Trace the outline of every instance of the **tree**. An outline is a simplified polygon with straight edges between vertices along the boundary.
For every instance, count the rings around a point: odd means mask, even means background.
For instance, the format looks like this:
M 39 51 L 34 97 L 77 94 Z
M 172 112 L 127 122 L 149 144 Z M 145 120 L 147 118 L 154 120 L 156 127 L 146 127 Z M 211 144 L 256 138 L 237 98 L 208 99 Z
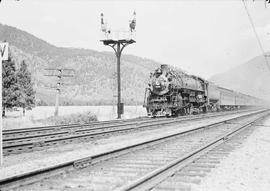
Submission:
M 3 77 L 2 84 L 2 107 L 3 105 L 2 112 L 2 116 L 5 116 L 5 110 L 7 109 L 11 109 L 16 106 L 18 106 L 19 87 L 18 87 L 15 69 L 15 65 L 14 61 L 11 60 L 11 56 L 10 55 L 7 61 L 3 61 L 2 68 L 2 79 Z
M 17 73 L 17 80 L 20 92 L 19 94 L 18 105 L 19 106 L 23 108 L 23 115 L 25 115 L 25 109 L 32 109 L 35 105 L 35 92 L 33 88 L 33 85 L 31 77 L 31 73 L 30 73 L 24 60 L 23 60 Z

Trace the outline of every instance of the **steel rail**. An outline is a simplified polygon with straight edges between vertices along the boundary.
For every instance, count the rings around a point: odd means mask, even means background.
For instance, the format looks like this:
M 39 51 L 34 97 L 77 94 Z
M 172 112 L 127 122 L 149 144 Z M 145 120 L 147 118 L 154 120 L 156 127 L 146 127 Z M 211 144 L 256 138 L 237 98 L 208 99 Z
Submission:
M 130 125 L 134 125 L 144 123 L 148 123 L 153 121 L 145 120 L 147 121 L 139 121 L 141 122 L 134 121 L 130 122 L 128 121 L 124 123 L 114 124 L 109 124 L 105 126 L 95 126 L 97 127 L 82 125 L 86 127 L 84 129 L 83 127 L 79 125 L 75 127 L 79 127 L 75 129 L 69 128 L 71 129 L 58 130 L 54 132 L 50 132 L 42 134 L 35 135 L 29 135 L 13 137 L 9 138 L 10 137 L 4 137 L 3 141 L 8 141 L 24 139 L 33 138 L 38 138 L 50 136 L 56 135 L 67 134 L 71 134 L 77 132 L 93 131 L 98 130 L 110 128 L 117 127 L 125 126 Z
M 199 115 L 197 116 L 192 116 L 184 118 L 177 118 L 154 121 L 145 121 L 125 123 L 118 125 L 111 125 L 103 127 L 99 127 L 88 129 L 75 130 L 75 131 L 58 132 L 49 134 L 24 137 L 7 139 L 4 139 L 3 149 L 4 151 L 4 155 L 15 153 L 17 154 L 42 148 L 63 143 L 70 143 L 83 138 L 87 140 L 99 137 L 105 137 L 112 134 L 124 132 L 134 130 L 138 130 L 142 128 L 165 125 L 176 123 L 183 121 L 195 120 L 199 120 L 205 117 L 205 115 Z M 219 117 L 220 115 L 224 115 L 224 113 L 220 114 L 209 115 L 206 117 Z M 127 125 L 136 125 L 131 127 Z M 248 112 L 247 110 L 242 112 Z M 228 113 L 229 115 L 233 113 Z M 44 139 L 39 139 L 42 138 Z
M 127 119 L 119 120 L 115 120 L 101 121 L 89 123 L 79 124 L 58 125 L 42 126 L 26 128 L 19 128 L 15 129 L 3 130 L 3 135 L 15 134 L 32 132 L 41 131 L 55 130 L 66 129 L 74 128 L 78 127 L 91 126 L 103 125 L 110 124 L 119 124 L 127 122 L 129 122 L 137 120 L 150 120 L 150 118 L 146 117 L 141 117 L 139 118 Z
M 12 135 L 16 135 L 21 134 L 24 136 L 28 133 L 36 132 L 37 134 L 40 130 L 40 132 L 49 131 L 56 131 L 75 128 L 92 127 L 106 125 L 112 125 L 121 124 L 129 122 L 135 122 L 141 120 L 146 121 L 150 121 L 165 120 L 168 118 L 155 118 L 155 119 L 147 117 L 139 117 L 137 118 L 129 119 L 117 120 L 113 120 L 96 122 L 81 124 L 58 125 L 47 126 L 43 126 L 26 128 L 19 128 L 15 129 L 3 130 L 3 136 L 8 137 Z M 179 118 L 189 118 L 192 116 L 188 115 L 186 116 L 182 116 Z M 210 115 L 213 113 L 208 113 L 206 114 L 199 114 L 202 115 Z M 227 113 L 228 111 L 222 111 L 224 112 L 219 112 L 222 113 Z M 241 111 L 251 111 L 250 110 L 245 110 L 238 110 Z M 233 113 L 239 111 L 232 111 L 234 112 L 229 111 L 229 112 Z
M 253 121 L 240 126 L 240 127 L 231 131 L 230 132 L 220 136 L 214 140 L 207 144 L 202 146 L 191 152 L 190 152 L 183 156 L 153 171 L 138 179 L 133 181 L 128 184 L 121 187 L 115 190 L 116 191 L 131 191 L 147 190 L 153 188 L 155 185 L 169 177 L 189 164 L 200 157 L 221 144 L 229 140 L 230 138 L 239 133 L 248 127 L 252 126 L 255 123 L 265 117 L 269 115 L 269 113 L 259 117 Z
M 72 160 L 48 167 L 38 169 L 33 171 L 15 175 L 16 176 L 11 176 L 0 180 L 0 189 L 10 184 L 14 185 L 14 183 L 27 182 L 27 183 L 32 182 L 37 179 L 40 180 L 41 178 L 48 177 L 52 176 L 52 174 L 57 174 L 61 173 L 66 170 L 75 168 L 79 168 L 87 166 L 93 164 L 118 156 L 128 153 L 132 151 L 144 148 L 150 145 L 154 145 L 170 139 L 180 135 L 182 135 L 209 127 L 225 123 L 236 119 L 250 116 L 266 112 L 267 110 L 262 110 L 264 111 L 259 111 L 246 114 L 239 116 L 233 117 L 229 119 L 221 120 L 217 122 L 206 125 L 203 125 L 196 128 L 164 136 L 165 137 L 156 138 L 131 145 L 127 146 L 122 146 L 106 152 L 102 152 L 98 154 L 87 157 L 81 158 L 77 160 Z M 230 132 L 230 134 L 225 134 L 227 135 L 222 138 L 225 139 L 234 132 Z
M 32 138 L 36 137 L 39 138 L 43 136 L 47 136 L 56 134 L 61 134 L 73 132 L 81 132 L 91 130 L 93 130 L 112 127 L 130 125 L 135 124 L 152 122 L 161 121 L 167 121 L 176 120 L 180 118 L 180 120 L 193 119 L 204 117 L 209 117 L 214 116 L 223 115 L 223 111 L 222 113 L 214 114 L 211 113 L 198 115 L 192 115 L 184 116 L 177 118 L 164 118 L 151 120 L 139 121 L 142 118 L 137 118 L 130 120 L 126 120 L 124 123 L 123 121 L 118 124 L 106 122 L 106 126 L 102 126 L 105 124 L 101 123 L 91 124 L 85 124 L 79 125 L 81 124 L 72 125 L 56 126 L 52 126 L 36 127 L 39 129 L 35 129 L 32 131 L 30 127 L 29 129 L 31 130 L 25 129 L 16 129 L 16 131 L 10 130 L 5 130 L 8 131 L 12 131 L 10 132 L 6 132 L 2 135 L 4 135 L 3 141 L 10 141 L 14 140 Z M 21 134 L 26 132 L 27 133 L 35 132 L 37 131 L 46 131 L 42 134 L 35 134 L 31 135 L 27 134 Z M 239 110 L 241 111 L 227 112 L 225 113 L 231 114 L 235 113 L 253 111 L 251 110 Z M 45 132 L 49 130 L 54 132 Z M 13 136 L 10 136 L 11 133 Z M 14 135 L 18 135 L 16 136 L 14 137 Z M 112 122 L 115 121 L 114 119 Z M 101 126 L 100 128 L 99 125 L 101 125 Z M 74 128 L 75 130 L 72 129 Z

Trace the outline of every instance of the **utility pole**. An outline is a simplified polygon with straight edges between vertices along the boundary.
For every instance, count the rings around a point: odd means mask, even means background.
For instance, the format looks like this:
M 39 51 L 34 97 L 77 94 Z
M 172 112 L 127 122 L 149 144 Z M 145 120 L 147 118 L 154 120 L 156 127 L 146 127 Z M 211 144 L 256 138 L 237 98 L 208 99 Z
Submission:
M 7 60 L 8 60 L 8 43 L 6 42 L 2 43 L 1 41 L 0 43 L 0 65 L 1 63 L 0 70 L 0 101 L 1 114 L 0 117 L 0 166 L 2 166 L 3 162 L 3 140 L 2 135 L 3 131 L 2 120 L 2 91 L 3 93 L 2 86 L 2 61 Z
M 117 109 L 117 119 L 121 119 L 121 114 L 123 114 L 124 106 L 123 102 L 122 104 L 121 101 L 121 76 L 120 61 L 122 52 L 124 48 L 128 45 L 136 42 L 136 41 L 132 39 L 132 35 L 135 31 L 136 21 L 136 14 L 134 11 L 133 15 L 133 19 L 131 20 L 129 25 L 130 29 L 129 34 L 131 37 L 126 38 L 114 39 L 111 37 L 112 31 L 107 28 L 107 23 L 104 22 L 104 16 L 102 12 L 101 15 L 101 31 L 104 32 L 106 39 L 100 41 L 104 43 L 104 45 L 112 47 L 115 52 L 117 60 L 117 86 L 118 84 L 117 91 L 118 98 Z
M 54 116 L 58 116 L 59 112 L 59 100 L 61 92 L 62 87 L 60 86 L 65 85 L 62 81 L 63 79 L 63 77 L 74 77 L 74 73 L 73 75 L 74 69 L 60 68 L 48 68 L 44 70 L 50 71 L 53 73 L 45 75 L 46 76 L 50 76 L 57 77 L 56 85 L 57 86 L 52 88 L 55 88 L 57 92 L 56 92 L 55 109 Z M 69 73 L 64 74 L 65 71 Z M 71 71 L 72 73 L 71 75 L 70 73 Z

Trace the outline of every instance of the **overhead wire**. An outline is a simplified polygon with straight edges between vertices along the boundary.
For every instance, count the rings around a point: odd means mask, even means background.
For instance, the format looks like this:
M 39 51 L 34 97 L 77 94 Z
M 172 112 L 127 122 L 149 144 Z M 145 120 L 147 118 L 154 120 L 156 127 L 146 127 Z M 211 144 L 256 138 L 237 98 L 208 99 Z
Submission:
M 252 18 L 246 5 L 245 0 L 242 0 L 243 4 L 247 14 L 253 30 L 255 34 L 257 40 L 261 51 L 265 60 L 266 65 L 270 72 L 270 65 L 266 56 L 267 56 L 265 52 L 261 42 L 258 34 L 255 28 L 255 26 Z

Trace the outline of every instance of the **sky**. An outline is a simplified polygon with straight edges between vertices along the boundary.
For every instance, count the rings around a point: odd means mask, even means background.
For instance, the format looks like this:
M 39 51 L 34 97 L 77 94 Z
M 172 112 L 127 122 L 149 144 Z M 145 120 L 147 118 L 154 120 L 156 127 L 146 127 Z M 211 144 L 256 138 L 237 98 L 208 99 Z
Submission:
M 154 0 L 138 1 L 128 0 L 117 1 L 70 0 L 22 0 L 18 1 L 8 0 L 3 0 L 0 4 L 0 23 L 10 25 L 26 31 L 56 46 L 83 48 L 101 51 L 113 51 L 110 47 L 104 46 L 100 41 L 103 37 L 100 31 L 100 13 L 104 13 L 106 21 L 112 31 L 123 31 L 128 29 L 128 22 L 132 19 L 132 14 L 135 10 L 137 15 L 136 36 L 136 43 L 128 46 L 124 49 L 123 54 L 130 54 L 154 60 L 164 64 L 168 64 L 179 67 L 191 74 L 195 74 L 204 78 L 208 78 L 215 74 L 224 72 L 245 62 L 262 53 L 259 46 L 245 10 L 243 4 L 242 0 L 180 0 L 176 1 Z M 247 7 L 254 22 L 255 27 L 265 51 L 270 51 L 270 5 L 265 9 L 263 0 L 246 0 Z

